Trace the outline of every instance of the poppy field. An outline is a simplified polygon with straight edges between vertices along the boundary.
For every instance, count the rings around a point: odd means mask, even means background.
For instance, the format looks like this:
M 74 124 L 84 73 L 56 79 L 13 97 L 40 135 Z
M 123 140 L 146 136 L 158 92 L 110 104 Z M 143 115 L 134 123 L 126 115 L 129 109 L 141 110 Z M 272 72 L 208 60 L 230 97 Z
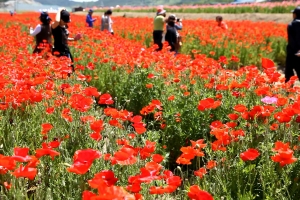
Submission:
M 31 53 L 34 47 L 34 39 L 28 34 L 30 25 L 38 24 L 37 13 L 24 13 L 11 17 L 6 14 L 0 14 L 0 53 L 1 57 L 0 120 L 0 199 L 54 199 L 112 200 L 157 199 L 228 200 L 299 199 L 299 173 L 300 139 L 299 134 L 300 112 L 300 87 L 294 86 L 295 76 L 285 85 L 283 75 L 277 71 L 272 52 L 276 51 L 275 44 L 282 49 L 286 43 L 285 25 L 267 26 L 263 23 L 251 23 L 255 40 L 243 35 L 243 28 L 234 35 L 231 29 L 226 32 L 211 27 L 215 22 L 201 20 L 189 23 L 201 23 L 201 28 L 184 29 L 181 34 L 186 38 L 182 53 L 175 56 L 165 47 L 162 52 L 154 52 L 156 46 L 144 44 L 151 37 L 150 18 L 136 19 L 136 23 L 125 23 L 131 19 L 114 18 L 114 36 L 97 28 L 86 28 L 83 16 L 72 15 L 72 22 L 69 27 L 71 36 L 79 32 L 84 35 L 81 41 L 69 42 L 75 61 L 75 72 L 71 74 L 70 61 L 66 58 L 56 58 L 45 52 L 38 56 Z M 242 64 L 240 54 L 232 51 L 244 43 L 249 47 L 240 48 L 245 52 L 245 60 L 252 64 Z M 225 36 L 229 37 L 227 46 L 221 46 L 219 39 Z M 228 22 L 229 27 L 234 27 L 238 22 Z M 259 47 L 260 54 L 251 51 Z M 195 42 L 197 37 L 201 39 L 200 43 Z M 218 49 L 224 50 L 222 54 Z
M 269 58 L 276 62 L 279 66 L 285 66 L 285 59 L 286 55 L 285 50 L 287 42 L 286 24 L 280 24 L 273 22 L 230 21 L 225 21 L 229 28 L 226 31 L 216 25 L 218 24 L 213 20 L 206 20 L 198 19 L 196 20 L 183 20 L 183 29 L 179 32 L 183 39 L 183 45 L 181 49 L 181 53 L 190 55 L 193 58 L 195 53 L 197 54 L 204 54 L 211 58 L 218 60 L 226 64 L 226 68 L 235 69 L 240 66 L 251 65 L 255 65 L 261 68 L 261 58 Z M 119 35 L 126 39 L 137 41 L 147 47 L 152 46 L 152 40 L 153 18 L 128 18 L 116 17 L 116 25 L 113 30 Z M 180 18 L 180 14 L 176 15 Z M 144 24 L 142 28 L 140 24 Z

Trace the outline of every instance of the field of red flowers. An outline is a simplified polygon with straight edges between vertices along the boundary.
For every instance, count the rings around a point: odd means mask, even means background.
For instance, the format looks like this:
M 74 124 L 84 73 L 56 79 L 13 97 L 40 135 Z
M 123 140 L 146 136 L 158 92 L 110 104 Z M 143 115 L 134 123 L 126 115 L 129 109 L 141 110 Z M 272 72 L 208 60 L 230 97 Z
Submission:
M 239 199 L 243 200 L 282 199 L 292 200 L 300 198 L 298 161 L 300 145 L 299 133 L 300 113 L 300 87 L 294 86 L 295 78 L 287 85 L 272 61 L 264 57 L 266 51 L 274 51 L 271 47 L 261 50 L 261 70 L 253 65 L 246 65 L 230 71 L 226 66 L 231 63 L 238 63 L 241 58 L 234 54 L 229 57 L 221 56 L 217 59 L 209 58 L 201 49 L 191 50 L 190 54 L 180 54 L 175 56 L 167 51 L 154 52 L 155 47 L 146 48 L 143 44 L 142 38 L 138 40 L 134 34 L 141 36 L 149 29 L 147 23 L 138 24 L 126 23 L 128 19 L 115 19 L 115 36 L 85 27 L 83 16 L 73 16 L 70 26 L 71 35 L 80 32 L 84 34 L 83 40 L 70 44 L 75 60 L 76 71 L 69 77 L 70 69 L 68 60 L 56 58 L 46 54 L 38 56 L 32 55 L 33 38 L 28 35 L 28 27 L 38 23 L 36 12 L 11 16 L 0 14 L 0 44 L 1 109 L 0 160 L 0 199 L 45 199 L 49 200 L 66 199 L 103 200 L 118 199 L 183 199 L 204 200 Z M 272 41 L 285 36 L 283 25 L 266 27 L 264 23 L 252 23 L 256 39 L 252 40 L 240 31 L 233 36 L 232 42 L 243 43 L 254 42 L 244 50 L 249 58 L 249 49 L 270 37 Z M 197 34 L 211 43 L 218 41 L 217 37 L 208 38 L 208 33 L 221 32 L 199 28 Z M 184 30 L 186 38 L 198 28 Z M 130 40 L 127 35 L 121 35 L 122 27 L 129 27 L 122 32 L 135 37 Z M 207 27 L 212 26 L 213 22 L 199 21 Z M 229 22 L 231 27 L 235 24 L 243 24 L 238 22 Z M 215 33 L 233 35 L 230 29 L 228 33 Z M 133 19 L 142 20 L 150 23 L 150 19 Z M 222 46 L 223 49 L 230 51 L 228 46 Z
M 285 64 L 286 30 L 287 25 L 273 22 L 262 22 L 240 21 L 230 21 L 226 22 L 229 28 L 227 31 L 217 26 L 216 22 L 212 20 L 183 20 L 183 30 L 179 31 L 184 40 L 181 52 L 192 56 L 195 51 L 198 53 L 204 54 L 218 61 L 222 55 L 230 59 L 231 58 L 237 62 L 231 63 L 230 61 L 226 62 L 228 68 L 235 68 L 241 65 L 253 65 L 261 66 L 261 57 L 270 58 L 281 65 Z M 123 18 L 115 18 L 116 24 L 114 29 L 118 34 L 127 39 L 138 41 L 147 46 L 148 48 L 152 43 L 152 38 L 153 18 Z M 177 17 L 181 17 L 179 13 Z M 233 59 L 237 57 L 239 59 Z

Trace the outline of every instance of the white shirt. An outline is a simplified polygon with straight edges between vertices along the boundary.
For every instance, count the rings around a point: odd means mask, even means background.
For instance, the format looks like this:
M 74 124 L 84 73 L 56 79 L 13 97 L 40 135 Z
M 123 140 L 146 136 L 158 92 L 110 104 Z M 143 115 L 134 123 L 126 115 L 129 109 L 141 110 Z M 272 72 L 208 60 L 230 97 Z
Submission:
M 31 28 L 30 29 L 30 34 L 31 36 L 35 36 L 41 32 L 41 26 L 39 23 L 34 30 Z
M 109 16 L 107 16 L 103 15 L 102 18 L 101 24 L 101 28 L 102 32 L 104 30 L 108 30 L 109 32 L 113 32 L 112 25 L 113 22 Z

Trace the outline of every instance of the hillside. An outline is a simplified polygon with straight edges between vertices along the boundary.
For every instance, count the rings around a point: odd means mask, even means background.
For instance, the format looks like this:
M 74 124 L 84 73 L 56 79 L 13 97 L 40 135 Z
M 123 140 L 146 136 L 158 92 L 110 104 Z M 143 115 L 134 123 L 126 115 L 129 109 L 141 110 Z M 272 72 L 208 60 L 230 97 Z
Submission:
M 137 6 L 146 6 L 167 5 L 171 5 L 190 4 L 209 4 L 215 1 L 207 0 L 155 0 L 157 1 L 149 0 L 100 0 L 97 2 L 86 2 L 82 3 L 70 1 L 66 0 L 67 1 L 55 0 L 34 0 L 37 2 L 44 4 L 53 5 L 66 6 L 70 7 L 77 6 L 89 7 L 94 6 L 100 7 L 101 6 L 114 6 L 118 5 L 122 6 L 126 5 Z M 217 2 L 224 3 L 232 2 L 234 0 L 217 0 Z

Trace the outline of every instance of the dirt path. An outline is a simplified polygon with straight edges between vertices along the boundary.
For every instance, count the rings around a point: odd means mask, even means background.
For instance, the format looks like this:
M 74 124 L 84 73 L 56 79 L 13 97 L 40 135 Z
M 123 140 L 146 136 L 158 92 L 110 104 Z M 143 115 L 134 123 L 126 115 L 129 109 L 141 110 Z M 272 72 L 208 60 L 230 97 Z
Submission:
M 261 21 L 274 21 L 280 23 L 289 23 L 292 19 L 292 15 L 288 13 L 289 14 L 266 14 L 256 13 L 236 14 L 221 14 L 201 13 L 179 13 L 178 12 L 177 17 L 185 19 L 199 19 L 197 18 L 206 19 L 214 19 L 218 15 L 222 15 L 225 21 L 226 20 L 242 20 Z M 126 13 L 126 17 L 152 17 L 156 14 L 152 13 L 148 13 L 128 12 L 114 12 L 113 15 L 116 16 L 122 16 Z M 84 15 L 88 14 L 85 12 L 77 12 L 73 14 Z M 93 15 L 98 16 L 102 15 L 102 13 L 96 12 Z

